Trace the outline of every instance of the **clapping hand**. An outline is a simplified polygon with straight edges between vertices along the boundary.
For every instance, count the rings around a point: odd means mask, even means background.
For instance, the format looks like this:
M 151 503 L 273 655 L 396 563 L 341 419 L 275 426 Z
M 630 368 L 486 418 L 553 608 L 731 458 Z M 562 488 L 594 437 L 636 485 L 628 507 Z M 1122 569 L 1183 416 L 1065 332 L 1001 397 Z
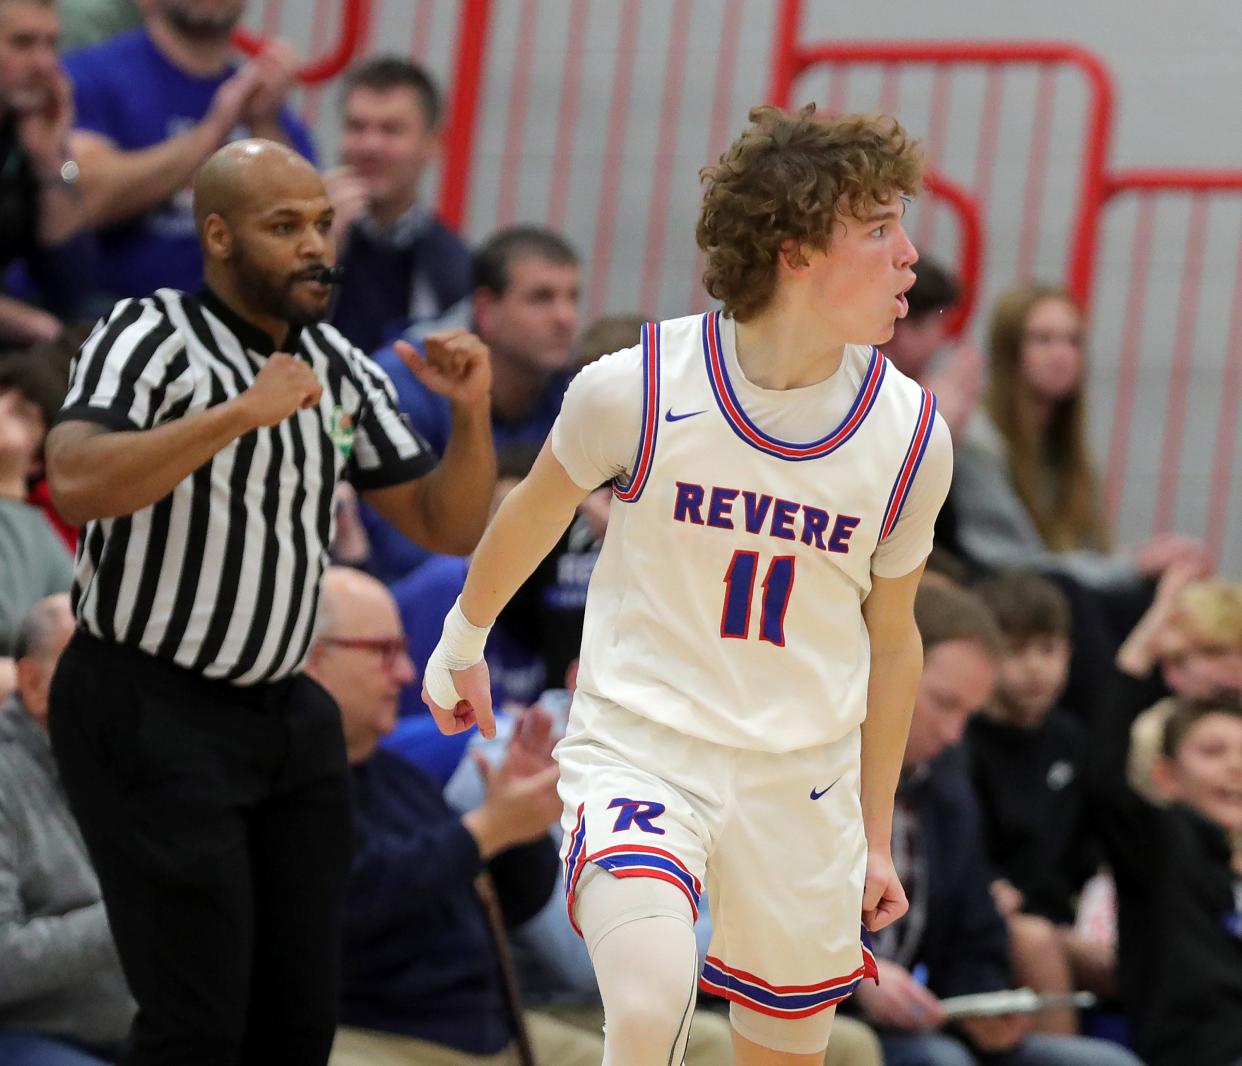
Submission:
M 51 74 L 40 104 L 19 112 L 17 120 L 17 131 L 20 142 L 38 169 L 47 172 L 58 171 L 65 158 L 67 140 L 74 121 L 73 88 L 64 71 L 57 67 Z
M 281 109 L 291 91 L 300 62 L 296 50 L 286 41 L 277 40 L 268 44 L 250 63 L 255 72 L 255 83 L 252 91 L 246 98 L 242 116 L 254 132 L 278 123 Z

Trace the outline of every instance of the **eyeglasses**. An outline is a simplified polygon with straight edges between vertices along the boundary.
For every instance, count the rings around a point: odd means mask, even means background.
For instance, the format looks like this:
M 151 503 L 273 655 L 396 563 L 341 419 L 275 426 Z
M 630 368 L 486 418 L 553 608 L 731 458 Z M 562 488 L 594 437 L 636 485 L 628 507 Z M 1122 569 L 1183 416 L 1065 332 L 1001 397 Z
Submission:
M 408 652 L 405 637 L 375 638 L 357 638 L 321 637 L 319 642 L 351 650 L 367 651 L 380 655 L 382 669 L 392 670 Z

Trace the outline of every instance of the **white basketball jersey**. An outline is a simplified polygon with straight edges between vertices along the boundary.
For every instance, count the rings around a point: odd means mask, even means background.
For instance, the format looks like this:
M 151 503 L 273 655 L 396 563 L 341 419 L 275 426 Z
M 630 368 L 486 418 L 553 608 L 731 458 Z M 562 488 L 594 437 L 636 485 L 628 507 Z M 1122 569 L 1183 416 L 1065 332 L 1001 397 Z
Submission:
M 683 733 L 731 746 L 779 752 L 833 742 L 858 725 L 865 715 L 870 648 L 860 606 L 870 590 L 872 553 L 896 523 L 932 433 L 935 398 L 894 368 L 878 350 L 847 346 L 846 358 L 868 361 L 859 392 L 845 418 L 822 438 L 804 444 L 779 440 L 758 429 L 738 402 L 722 347 L 719 312 L 646 325 L 643 335 L 644 395 L 641 443 L 625 483 L 615 483 L 607 534 L 589 586 L 578 688 Z

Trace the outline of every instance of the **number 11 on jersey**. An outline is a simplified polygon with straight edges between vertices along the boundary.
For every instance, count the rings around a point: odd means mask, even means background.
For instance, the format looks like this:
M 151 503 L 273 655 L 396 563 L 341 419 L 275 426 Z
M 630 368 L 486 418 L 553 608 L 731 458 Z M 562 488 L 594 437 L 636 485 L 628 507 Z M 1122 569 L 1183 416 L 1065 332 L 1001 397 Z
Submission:
M 734 553 L 724 577 L 726 587 L 720 630 L 722 638 L 748 639 L 749 635 L 754 588 L 759 567 L 759 552 L 738 549 Z M 784 622 L 795 577 L 795 556 L 777 556 L 771 559 L 761 585 L 762 591 L 760 613 L 759 639 L 781 647 L 785 645 Z

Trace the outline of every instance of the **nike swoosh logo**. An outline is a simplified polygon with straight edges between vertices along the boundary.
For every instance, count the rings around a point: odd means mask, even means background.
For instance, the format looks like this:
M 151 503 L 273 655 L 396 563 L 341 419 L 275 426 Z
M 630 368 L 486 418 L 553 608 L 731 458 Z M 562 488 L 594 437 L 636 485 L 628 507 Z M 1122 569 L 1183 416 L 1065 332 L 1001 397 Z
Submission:
M 813 788 L 810 793 L 810 799 L 813 801 L 817 800 L 831 790 L 840 779 L 839 777 L 838 779 L 824 789 L 817 791 Z
M 677 414 L 673 413 L 671 407 L 666 411 L 665 420 L 668 422 L 673 422 L 703 414 L 705 410 L 696 411 Z

